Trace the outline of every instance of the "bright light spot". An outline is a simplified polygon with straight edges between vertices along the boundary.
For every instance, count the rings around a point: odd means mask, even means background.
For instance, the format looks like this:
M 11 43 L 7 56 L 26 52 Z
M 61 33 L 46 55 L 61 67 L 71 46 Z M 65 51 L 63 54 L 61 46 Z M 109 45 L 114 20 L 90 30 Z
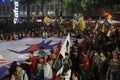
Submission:
M 2 0 L 2 2 L 5 2 L 5 0 Z

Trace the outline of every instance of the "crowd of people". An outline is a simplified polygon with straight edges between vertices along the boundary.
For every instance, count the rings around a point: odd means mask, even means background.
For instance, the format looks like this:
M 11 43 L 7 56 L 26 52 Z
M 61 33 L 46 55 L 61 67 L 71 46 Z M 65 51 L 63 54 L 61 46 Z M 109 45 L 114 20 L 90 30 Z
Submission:
M 51 54 L 49 56 L 48 53 L 44 51 L 44 47 L 40 47 L 40 49 L 37 56 L 34 56 L 34 52 L 29 52 L 29 59 L 25 61 L 19 65 L 18 66 L 17 61 L 14 61 L 11 65 L 11 66 L 7 71 L 5 77 L 1 80 L 107 80 L 105 79 L 112 80 L 119 80 L 120 78 L 120 28 L 118 25 L 116 28 L 114 32 L 112 32 L 110 36 L 107 36 L 106 32 L 104 33 L 99 30 L 99 29 L 94 33 L 92 32 L 93 27 L 88 27 L 83 31 L 82 31 L 77 28 L 73 30 L 72 31 L 72 27 L 63 27 L 63 25 L 61 25 L 55 29 L 53 27 L 47 26 L 37 28 L 33 28 L 30 30 L 23 30 L 23 32 L 12 32 L 9 37 L 4 37 L 3 31 L 1 31 L 0 36 L 1 40 L 4 41 L 12 41 L 20 39 L 27 37 L 42 37 L 44 38 L 60 36 L 65 36 L 69 33 L 72 35 L 70 36 L 75 38 L 75 39 L 72 43 L 72 45 L 70 49 L 70 53 L 65 53 L 65 57 L 64 59 L 61 55 L 57 55 L 55 50 L 51 48 L 50 51 Z M 80 43 L 78 42 L 77 38 L 83 38 L 84 40 Z

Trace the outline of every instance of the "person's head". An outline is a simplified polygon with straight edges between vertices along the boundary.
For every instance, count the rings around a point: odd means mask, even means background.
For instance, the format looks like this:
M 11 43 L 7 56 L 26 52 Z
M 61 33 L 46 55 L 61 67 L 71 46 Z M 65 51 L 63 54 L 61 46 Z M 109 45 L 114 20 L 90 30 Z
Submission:
M 79 80 L 80 78 L 79 79 L 80 76 L 78 72 L 73 72 L 72 75 L 72 80 Z
M 103 61 L 107 59 L 107 54 L 106 54 L 103 52 L 101 52 L 100 55 L 101 60 Z
M 51 58 L 54 59 L 58 58 L 57 57 L 57 56 L 54 52 L 52 55 L 51 53 Z
M 39 62 L 45 62 L 44 57 L 40 57 L 39 60 Z
M 11 64 L 10 68 L 7 70 L 6 74 L 12 74 L 16 72 L 16 68 L 18 65 L 16 61 L 13 61 Z
M 69 54 L 67 53 L 65 53 L 65 58 L 69 59 L 67 58 L 69 58 Z
M 98 52 L 96 51 L 94 51 L 94 56 L 98 56 Z
M 74 50 L 77 50 L 78 48 L 77 44 L 73 45 Z
M 114 49 L 118 51 L 119 51 L 119 47 L 118 46 Z
M 50 53 L 53 54 L 54 53 L 54 49 L 50 49 Z
M 30 58 L 33 57 L 34 52 L 33 54 L 33 52 L 29 52 L 29 56 Z
M 100 55 L 100 57 L 106 57 L 105 53 L 101 52 Z
M 17 64 L 18 65 L 16 61 L 13 61 L 11 64 L 10 68 L 16 68 Z
M 16 71 L 20 74 L 22 71 L 23 70 L 21 65 L 19 65 L 16 67 Z
M 48 64 L 53 65 L 53 59 L 48 57 L 46 61 L 47 61 Z
M 115 51 L 113 51 L 112 54 L 113 58 L 118 59 L 119 57 L 117 52 Z
M 43 52 L 44 51 L 44 47 L 40 47 L 40 52 Z

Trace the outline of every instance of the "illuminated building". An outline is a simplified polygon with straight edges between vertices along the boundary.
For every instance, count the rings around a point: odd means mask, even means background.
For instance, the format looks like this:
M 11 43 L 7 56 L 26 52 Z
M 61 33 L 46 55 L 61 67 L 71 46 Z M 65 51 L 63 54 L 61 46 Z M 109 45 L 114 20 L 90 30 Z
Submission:
M 0 0 L 0 17 L 10 17 L 14 15 L 14 0 Z M 60 0 L 52 0 L 51 2 L 47 3 L 45 3 L 44 7 L 44 11 L 45 15 L 55 16 L 55 11 L 58 10 L 60 11 L 61 10 L 60 5 L 61 7 L 60 2 Z M 40 0 L 36 0 L 36 3 L 30 4 L 30 17 L 32 17 L 32 15 L 37 15 L 38 17 L 42 17 L 41 4 L 39 1 Z M 27 17 L 27 10 L 26 5 L 20 5 L 19 3 L 19 17 Z M 63 9 L 63 16 L 67 15 L 68 17 L 70 14 L 71 13 L 67 10 Z M 18 1 L 20 0 L 16 0 Z

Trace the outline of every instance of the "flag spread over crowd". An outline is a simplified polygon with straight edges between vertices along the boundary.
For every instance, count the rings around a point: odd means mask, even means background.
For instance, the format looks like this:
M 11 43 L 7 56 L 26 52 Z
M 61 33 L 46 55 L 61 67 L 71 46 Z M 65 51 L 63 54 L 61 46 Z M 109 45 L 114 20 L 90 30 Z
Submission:
M 25 60 L 25 59 L 29 58 L 28 54 L 29 50 L 33 50 L 32 49 L 36 50 L 36 53 L 38 48 L 39 47 L 45 47 L 45 51 L 49 52 L 47 51 L 51 48 L 56 48 L 56 46 L 60 40 L 62 43 L 65 39 L 65 37 L 61 38 L 57 38 L 53 37 L 51 38 L 46 39 L 40 38 L 26 38 L 16 41 L 12 42 L 10 41 L 6 42 L 2 42 L 1 40 L 0 45 L 1 46 L 0 53 L 0 68 L 3 66 L 7 66 L 7 64 L 11 63 L 13 61 Z M 0 69 L 0 73 L 2 73 L 1 71 Z M 37 47 L 35 46 L 39 46 Z

